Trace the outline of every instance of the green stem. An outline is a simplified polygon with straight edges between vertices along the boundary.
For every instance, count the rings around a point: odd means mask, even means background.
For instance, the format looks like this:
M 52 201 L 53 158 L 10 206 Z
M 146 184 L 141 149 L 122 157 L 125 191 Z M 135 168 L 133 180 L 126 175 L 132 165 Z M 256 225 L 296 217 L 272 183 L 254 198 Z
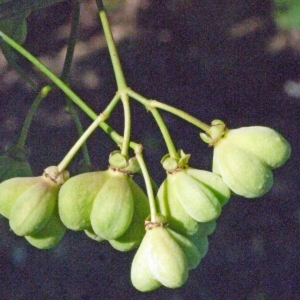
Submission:
M 81 147 L 86 141 L 93 131 L 98 127 L 101 122 L 105 121 L 110 115 L 115 106 L 118 102 L 120 98 L 120 94 L 116 94 L 114 98 L 111 100 L 109 104 L 105 109 L 94 121 L 82 135 L 60 163 L 58 167 L 59 172 L 62 172 L 67 166 L 72 159 Z
M 97 118 L 97 114 L 87 105 L 83 101 L 80 97 L 76 94 L 59 78 L 49 69 L 31 54 L 21 46 L 14 41 L 2 32 L 0 30 L 0 37 L 8 44 L 15 49 L 35 66 L 65 93 L 68 97 L 86 113 L 90 118 L 94 120 Z M 118 145 L 122 145 L 123 141 L 123 137 L 114 130 L 105 122 L 100 122 L 100 126 Z M 133 148 L 135 144 L 130 143 L 130 147 Z
M 151 112 L 157 123 L 159 127 L 164 139 L 170 155 L 170 157 L 175 158 L 179 158 L 178 154 L 175 147 L 168 129 L 164 121 L 156 108 L 152 108 L 151 111 Z
M 60 172 L 64 171 L 67 166 L 78 151 L 92 133 L 99 125 L 105 118 L 105 116 L 101 114 L 100 114 L 88 128 L 83 134 L 77 141 L 67 154 L 59 164 L 57 167 L 58 167 L 58 171 Z
M 139 163 L 145 183 L 148 199 L 150 207 L 151 221 L 154 222 L 155 222 L 155 217 L 157 214 L 157 210 L 156 208 L 154 195 L 150 176 L 146 165 L 142 154 L 142 145 L 138 145 L 135 150 L 136 158 Z
M 27 115 L 22 128 L 21 132 L 20 137 L 17 144 L 17 148 L 20 149 L 24 150 L 25 146 L 25 142 L 27 137 L 30 125 L 34 115 L 40 103 L 48 94 L 51 90 L 52 89 L 51 85 L 45 85 L 41 90 L 33 102 Z
M 111 29 L 104 7 L 102 0 L 96 0 L 99 12 L 99 16 L 103 29 L 108 48 L 113 68 L 117 84 L 118 90 L 121 94 L 121 99 L 123 104 L 124 114 L 124 138 L 122 146 L 121 152 L 126 158 L 128 155 L 128 149 L 130 141 L 131 127 L 131 116 L 130 111 L 129 98 L 126 92 L 128 87 L 126 82 L 121 63 L 119 57 L 115 42 L 112 34 Z
M 110 55 L 113 67 L 116 80 L 118 88 L 119 91 L 123 89 L 127 88 L 127 86 L 126 82 L 122 68 L 117 50 L 112 34 L 111 30 L 106 13 L 104 9 L 103 2 L 100 0 L 96 0 L 98 7 L 100 20 L 102 24 Z
M 128 90 L 128 95 L 136 100 L 145 106 L 147 110 L 148 109 L 150 110 L 153 108 L 159 108 L 169 112 L 183 119 L 201 129 L 205 132 L 209 134 L 209 132 L 210 126 L 185 112 L 181 110 L 171 106 L 163 103 L 156 100 L 150 100 L 135 92 L 131 90 Z
M 125 157 L 128 157 L 128 150 L 130 141 L 131 127 L 131 115 L 129 102 L 129 98 L 126 92 L 122 92 L 121 95 L 121 99 L 123 104 L 124 116 L 124 127 L 123 142 L 121 152 Z

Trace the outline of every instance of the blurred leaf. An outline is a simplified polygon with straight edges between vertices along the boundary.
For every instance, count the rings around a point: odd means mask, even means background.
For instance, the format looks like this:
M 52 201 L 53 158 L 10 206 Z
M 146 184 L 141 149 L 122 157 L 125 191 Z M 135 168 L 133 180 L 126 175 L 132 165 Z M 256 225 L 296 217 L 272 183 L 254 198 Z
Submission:
M 42 0 L 44 1 L 38 0 L 0 0 L 0 20 L 9 18 L 28 10 L 34 10 L 49 6 L 56 3 L 64 1 L 65 0 Z
M 274 19 L 277 25 L 278 26 L 283 29 L 289 29 L 291 28 L 300 26 L 300 1 L 298 0 L 275 0 L 274 3 L 274 12 L 273 10 Z

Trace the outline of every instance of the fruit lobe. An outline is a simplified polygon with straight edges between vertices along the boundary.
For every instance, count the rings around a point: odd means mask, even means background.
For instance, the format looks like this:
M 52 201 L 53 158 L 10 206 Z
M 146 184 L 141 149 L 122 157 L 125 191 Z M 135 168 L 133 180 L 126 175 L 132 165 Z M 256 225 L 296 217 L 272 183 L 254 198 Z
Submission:
M 133 179 L 125 173 L 109 169 L 109 177 L 104 184 L 95 198 L 91 213 L 91 224 L 94 232 L 103 238 L 108 240 L 112 240 L 118 238 L 123 235 L 128 228 L 132 220 L 134 209 L 133 193 L 132 195 L 130 181 Z
M 65 226 L 70 229 L 75 231 L 82 230 L 88 230 L 91 228 L 91 224 L 90 217 L 94 200 L 99 191 L 102 187 L 107 179 L 109 175 L 108 171 L 99 171 L 95 172 L 89 172 L 74 176 L 67 181 L 61 188 L 59 194 L 59 211 L 60 217 Z
M 59 186 L 52 182 L 51 180 L 44 177 L 40 177 L 40 180 L 34 185 L 21 194 L 13 205 L 9 217 L 9 222 L 10 226 L 14 233 L 20 236 L 33 235 L 37 233 L 40 229 L 44 227 L 49 220 L 53 212 L 58 196 Z

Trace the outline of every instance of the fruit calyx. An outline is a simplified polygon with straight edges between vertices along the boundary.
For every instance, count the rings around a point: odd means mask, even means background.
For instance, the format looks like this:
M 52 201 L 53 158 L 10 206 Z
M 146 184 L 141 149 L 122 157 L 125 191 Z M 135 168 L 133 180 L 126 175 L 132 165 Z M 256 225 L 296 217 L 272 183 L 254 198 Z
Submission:
M 225 123 L 222 120 L 216 119 L 211 122 L 211 126 L 208 134 L 202 133 L 200 133 L 200 138 L 206 143 L 210 145 L 208 146 L 215 146 L 225 135 L 228 130 Z
M 161 160 L 161 163 L 163 167 L 167 172 L 168 173 L 172 174 L 182 170 L 188 167 L 188 163 L 191 155 L 189 154 L 184 153 L 184 151 L 183 150 L 179 150 L 178 153 L 178 158 L 171 157 L 170 154 L 166 154 Z
M 115 171 L 118 171 L 124 173 L 128 175 L 132 175 L 140 171 L 140 167 L 136 157 L 132 157 L 128 159 L 118 150 L 117 150 L 110 153 L 109 160 L 109 168 Z
M 57 166 L 52 166 L 45 168 L 42 177 L 51 181 L 57 185 L 61 186 L 70 176 L 68 171 L 66 170 L 59 172 L 59 170 Z
M 149 217 L 145 220 L 145 228 L 146 230 L 150 230 L 154 228 L 160 227 L 164 227 L 169 226 L 169 225 L 166 219 L 163 215 L 160 214 L 156 214 L 153 219 Z

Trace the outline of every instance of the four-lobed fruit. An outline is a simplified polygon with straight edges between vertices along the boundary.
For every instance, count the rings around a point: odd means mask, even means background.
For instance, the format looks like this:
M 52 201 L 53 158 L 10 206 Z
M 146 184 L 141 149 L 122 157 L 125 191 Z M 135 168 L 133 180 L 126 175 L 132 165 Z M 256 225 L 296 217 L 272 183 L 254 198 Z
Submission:
M 277 132 L 270 128 L 259 126 L 251 126 L 230 130 L 226 130 L 223 137 L 214 145 L 213 168 L 213 172 L 220 175 L 228 187 L 236 194 L 249 198 L 254 198 L 259 197 L 269 191 L 273 183 L 273 176 L 272 169 L 279 167 L 285 163 L 290 156 L 291 148 L 288 142 Z
M 54 210 L 55 205 L 58 197 L 58 193 L 59 187 L 52 180 L 45 177 L 41 176 L 39 181 L 21 194 L 16 200 L 11 209 L 9 217 L 9 224 L 14 233 L 20 236 L 33 235 L 37 233 L 40 229 L 44 227 L 50 218 Z
M 230 197 L 230 190 L 219 175 L 209 172 L 187 167 L 183 169 L 174 171 L 173 173 L 168 173 L 167 178 L 162 184 L 158 192 L 156 201 L 161 213 L 166 216 L 171 227 L 183 234 L 188 235 L 192 235 L 198 231 L 198 222 L 207 222 L 216 219 L 220 214 L 222 206 L 226 204 Z
M 52 166 L 45 169 L 42 176 L 23 178 L 14 178 L 6 180 L 0 184 L 0 209 L 2 214 L 9 219 L 10 226 L 14 233 L 20 236 L 24 236 L 30 243 L 38 248 L 43 249 L 50 248 L 59 242 L 64 234 L 66 229 L 59 218 L 57 208 L 58 192 L 61 185 L 69 176 L 67 171 L 59 172 L 57 166 Z
M 132 262 L 131 271 L 131 280 L 134 287 L 143 292 L 154 290 L 160 286 L 163 285 L 169 288 L 176 288 L 182 286 L 186 281 L 188 277 L 188 273 L 190 266 L 194 266 L 196 262 L 190 261 L 190 255 L 185 254 L 184 249 L 189 249 L 188 251 L 194 251 L 194 248 L 190 246 L 189 242 L 182 241 L 180 246 L 178 242 L 178 236 L 174 237 L 175 233 L 171 232 L 167 227 L 160 226 L 147 230 L 145 235 Z

